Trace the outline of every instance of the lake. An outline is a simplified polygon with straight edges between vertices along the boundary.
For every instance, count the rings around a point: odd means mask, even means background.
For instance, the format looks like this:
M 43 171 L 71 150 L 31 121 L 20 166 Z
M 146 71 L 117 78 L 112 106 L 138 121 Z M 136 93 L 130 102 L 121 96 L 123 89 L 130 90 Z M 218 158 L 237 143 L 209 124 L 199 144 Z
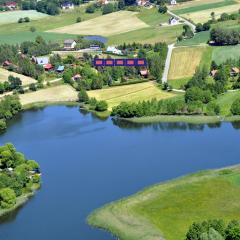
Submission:
M 91 211 L 105 204 L 134 193 L 149 185 L 201 170 L 212 168 L 218 168 L 239 163 L 240 150 L 239 146 L 240 138 L 240 124 L 227 123 L 207 125 L 192 125 L 181 123 L 165 123 L 145 125 L 128 124 L 111 120 L 110 118 L 104 121 L 98 119 L 91 114 L 81 113 L 77 107 L 55 106 L 51 106 L 41 109 L 27 111 L 19 115 L 11 122 L 7 132 L 0 136 L 0 143 L 13 142 L 18 150 L 24 152 L 29 159 L 34 159 L 40 163 L 42 172 L 42 187 L 33 198 L 20 209 L 2 219 L 0 226 L 0 239 L 7 240 L 41 240 L 46 239 L 69 240 L 108 240 L 113 238 L 109 234 L 101 230 L 93 229 L 86 224 L 86 218 Z

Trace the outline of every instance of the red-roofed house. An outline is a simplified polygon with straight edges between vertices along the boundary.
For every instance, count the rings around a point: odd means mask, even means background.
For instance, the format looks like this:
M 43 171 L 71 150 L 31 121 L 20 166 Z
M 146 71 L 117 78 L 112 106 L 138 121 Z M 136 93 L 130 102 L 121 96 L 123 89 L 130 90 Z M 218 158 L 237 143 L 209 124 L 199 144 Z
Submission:
M 148 77 L 149 71 L 146 69 L 142 70 L 140 70 L 140 75 L 143 77 L 147 78 Z
M 43 65 L 45 71 L 48 71 L 52 69 L 53 68 L 52 64 L 48 64 L 50 63 Z
M 7 67 L 13 64 L 9 61 L 7 59 L 5 62 L 4 60 L 3 67 Z
M 15 10 L 17 7 L 17 3 L 15 2 L 8 2 L 4 5 L 10 10 Z

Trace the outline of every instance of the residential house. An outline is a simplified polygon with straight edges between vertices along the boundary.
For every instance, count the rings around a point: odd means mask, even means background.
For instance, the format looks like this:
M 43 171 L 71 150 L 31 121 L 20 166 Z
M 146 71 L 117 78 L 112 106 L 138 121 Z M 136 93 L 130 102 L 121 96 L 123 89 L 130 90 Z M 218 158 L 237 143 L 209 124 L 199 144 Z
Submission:
M 56 70 L 56 71 L 60 73 L 64 71 L 64 66 L 63 65 L 59 65 Z
M 71 2 L 64 2 L 61 6 L 62 9 L 65 10 L 70 9 L 74 9 L 75 5 Z
M 179 19 L 175 18 L 176 17 L 171 17 L 169 20 L 169 25 L 175 25 L 179 24 Z
M 49 63 L 49 58 L 47 57 L 32 57 L 32 61 L 37 64 L 40 65 L 45 65 Z
M 81 76 L 80 74 L 77 74 L 73 76 L 72 79 L 73 80 L 75 81 L 80 80 Z
M 67 50 L 71 50 L 75 48 L 76 44 L 77 44 L 75 40 L 71 39 L 68 39 L 64 41 L 64 49 Z
M 136 0 L 137 7 L 138 6 L 143 6 L 147 7 L 151 6 L 151 3 L 147 0 Z
M 240 68 L 236 67 L 232 67 L 231 70 L 230 74 L 232 75 L 230 76 L 238 76 L 236 75 L 240 74 Z
M 170 4 L 172 5 L 176 5 L 177 3 L 177 1 L 175 0 L 170 0 Z
M 213 69 L 210 73 L 211 76 L 214 77 L 215 77 L 215 76 L 218 71 L 219 70 Z
M 97 2 L 101 5 L 105 5 L 109 3 L 109 1 L 107 0 L 100 0 Z
M 15 2 L 9 2 L 5 3 L 5 6 L 10 10 L 16 10 L 17 6 L 17 3 Z
M 2 67 L 8 67 L 13 64 L 9 61 L 7 60 L 5 61 L 4 61 L 2 65 L 4 66 Z
M 147 78 L 149 74 L 149 71 L 146 69 L 142 69 L 144 70 L 140 70 L 140 75 L 145 78 Z
M 108 46 L 106 52 L 109 53 L 115 54 L 118 55 L 123 55 L 121 50 L 120 50 L 113 46 L 109 46 L 109 48 Z
M 44 64 L 43 67 L 45 71 L 49 71 L 53 69 L 53 65 L 49 63 L 48 64 Z

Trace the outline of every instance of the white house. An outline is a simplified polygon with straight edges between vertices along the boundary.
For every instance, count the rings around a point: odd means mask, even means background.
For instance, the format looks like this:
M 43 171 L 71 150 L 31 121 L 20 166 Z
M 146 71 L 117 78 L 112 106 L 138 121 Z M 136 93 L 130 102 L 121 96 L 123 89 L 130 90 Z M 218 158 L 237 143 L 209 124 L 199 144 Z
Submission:
M 109 48 L 108 46 L 106 52 L 116 54 L 118 55 L 122 55 L 122 51 L 113 46 L 109 46 Z
M 71 2 L 64 2 L 61 6 L 61 8 L 65 10 L 68 9 L 74 9 L 74 4 Z
M 175 25 L 179 24 L 179 19 L 175 18 L 176 17 L 171 17 L 169 20 L 169 25 Z
M 176 5 L 177 3 L 177 1 L 175 0 L 170 0 L 170 4 L 172 5 Z
M 64 49 L 66 50 L 70 50 L 75 48 L 76 44 L 77 44 L 75 40 L 71 39 L 68 39 L 64 41 Z
M 35 63 L 39 65 L 45 65 L 49 63 L 49 58 L 47 57 L 34 57 L 32 58 Z

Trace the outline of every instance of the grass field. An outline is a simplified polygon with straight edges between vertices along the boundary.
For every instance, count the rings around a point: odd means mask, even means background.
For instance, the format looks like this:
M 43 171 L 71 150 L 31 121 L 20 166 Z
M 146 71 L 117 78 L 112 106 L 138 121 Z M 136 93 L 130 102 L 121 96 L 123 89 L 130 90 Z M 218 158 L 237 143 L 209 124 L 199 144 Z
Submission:
M 240 57 L 240 45 L 235 45 L 237 46 L 230 46 L 214 47 L 212 58 L 217 64 L 220 64 L 224 62 L 229 59 L 233 59 L 238 60 Z
M 98 90 L 93 90 L 88 92 L 89 97 L 93 98 L 94 97 L 98 100 L 105 100 L 107 101 L 109 106 L 109 110 L 113 107 L 120 104 L 122 102 L 136 102 L 146 100 L 150 100 L 154 98 L 159 99 L 163 99 L 175 96 L 173 93 L 170 93 L 164 92 L 158 88 L 158 86 L 153 82 L 144 82 L 146 83 L 141 83 L 114 87 Z
M 171 79 L 183 79 L 181 78 L 191 77 L 194 73 L 196 69 L 196 67 L 200 64 L 203 54 L 206 49 L 205 47 L 182 47 L 180 48 L 176 48 L 173 50 L 168 78 Z
M 78 100 L 77 93 L 71 86 L 67 85 L 60 85 L 58 86 L 52 87 L 34 92 L 32 92 L 20 95 L 20 100 L 23 106 L 36 103 L 48 103 L 63 102 L 74 101 Z
M 173 89 L 184 89 L 184 87 L 188 82 L 191 78 L 192 77 L 185 77 L 187 78 L 172 79 L 168 79 L 168 82 L 170 86 L 172 86 Z
M 189 19 L 196 23 L 202 23 L 206 22 L 211 19 L 211 12 L 215 12 L 216 19 L 217 18 L 223 13 L 230 13 L 237 12 L 240 7 L 240 3 L 237 4 L 234 4 L 226 6 L 215 8 L 213 8 L 205 10 L 189 13 L 183 14 L 181 16 L 187 19 Z
M 240 204 L 239 200 L 240 194 L 240 166 L 223 170 L 214 170 L 204 171 L 150 187 L 128 198 L 115 202 L 95 211 L 89 216 L 88 221 L 91 225 L 103 228 L 111 232 L 116 235 L 121 239 L 132 240 L 137 240 L 141 239 L 148 240 L 159 240 L 163 239 L 170 240 L 184 240 L 186 232 L 192 223 L 210 219 L 220 218 L 227 222 L 233 219 L 239 219 L 240 213 Z
M 190 13 L 197 12 L 210 9 L 222 7 L 231 5 L 236 4 L 236 1 L 232 0 L 225 0 L 223 1 L 211 3 L 208 3 L 195 6 L 193 6 L 176 10 L 174 12 L 175 14 L 180 15 Z
M 32 83 L 36 83 L 37 81 L 34 79 L 30 77 L 25 76 L 17 73 L 8 71 L 2 68 L 0 68 L 0 82 L 3 82 L 8 80 L 9 75 L 11 75 L 15 77 L 19 77 L 21 79 L 22 83 L 23 87 L 24 86 L 28 85 Z
M 120 12 L 116 12 L 98 17 L 90 20 L 56 29 L 52 30 L 51 31 L 51 32 L 60 33 L 77 34 L 89 35 L 96 35 L 109 36 L 113 35 L 127 32 L 143 28 L 148 27 L 148 25 L 142 21 L 136 16 L 137 12 L 123 11 L 118 11 Z
M 21 10 L 23 11 L 12 11 L 4 12 L 0 13 L 0 24 L 15 23 L 17 23 L 19 19 L 20 18 L 29 17 L 31 21 L 32 20 L 35 20 L 47 17 L 49 15 L 41 13 L 34 10 L 29 10 L 25 11 Z

